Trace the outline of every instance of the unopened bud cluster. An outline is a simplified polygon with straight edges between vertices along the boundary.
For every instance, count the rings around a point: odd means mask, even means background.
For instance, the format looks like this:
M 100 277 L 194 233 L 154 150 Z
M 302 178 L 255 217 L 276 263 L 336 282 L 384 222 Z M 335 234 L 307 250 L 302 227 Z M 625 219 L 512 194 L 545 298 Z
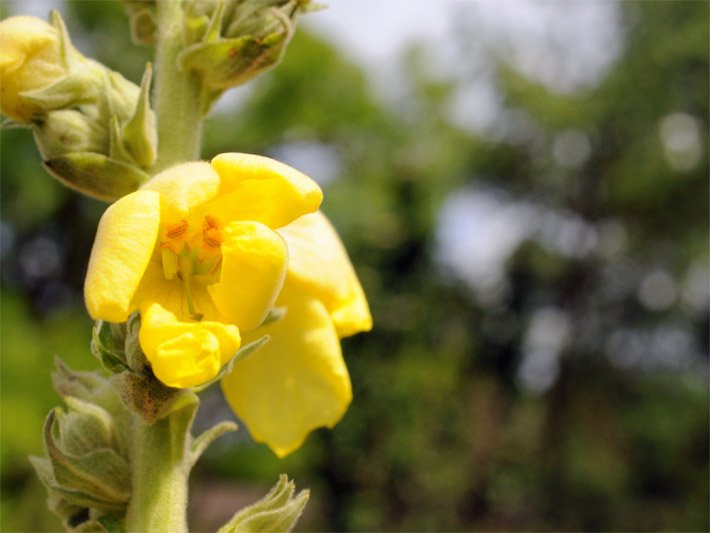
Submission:
M 157 143 L 154 115 L 149 106 L 148 93 L 151 71 L 147 69 L 141 88 L 99 63 L 83 56 L 72 44 L 60 16 L 54 11 L 51 25 L 35 17 L 23 16 L 9 18 L 0 23 L 0 75 L 2 79 L 1 112 L 18 124 L 31 127 L 46 168 L 62 182 L 89 195 L 111 201 L 135 190 L 148 176 L 145 171 L 156 159 Z
M 108 379 L 93 372 L 78 372 L 70 369 L 59 360 L 52 377 L 55 388 L 64 398 L 69 410 L 55 408 L 47 418 L 44 429 L 45 457 L 31 457 L 31 461 L 40 478 L 48 489 L 50 510 L 61 518 L 66 529 L 73 531 L 111 531 L 124 515 L 131 496 L 131 475 L 129 465 L 129 444 L 125 440 L 130 422 L 130 415 L 115 389 Z
M 186 46 L 177 58 L 184 72 L 198 75 L 202 84 L 201 110 L 204 115 L 220 95 L 228 89 L 242 84 L 279 63 L 294 32 L 299 15 L 322 7 L 309 0 L 186 0 L 183 4 L 185 12 L 184 42 Z M 157 28 L 155 11 L 157 7 L 155 1 L 121 0 L 131 21 L 131 30 L 134 41 L 141 44 L 155 44 Z

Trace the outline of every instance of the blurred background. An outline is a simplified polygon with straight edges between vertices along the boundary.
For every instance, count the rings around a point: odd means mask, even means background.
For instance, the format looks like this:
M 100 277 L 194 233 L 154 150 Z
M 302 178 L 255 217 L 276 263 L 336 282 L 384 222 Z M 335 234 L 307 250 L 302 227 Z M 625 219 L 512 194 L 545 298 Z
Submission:
M 239 507 L 258 499 L 284 471 L 313 492 L 299 531 L 567 530 L 627 530 L 700 531 L 709 529 L 708 430 L 709 273 L 708 264 L 708 67 L 710 3 L 703 1 L 611 2 L 329 0 L 330 9 L 305 16 L 281 66 L 226 96 L 207 119 L 204 158 L 229 150 L 266 154 L 291 164 L 318 180 L 326 193 L 323 208 L 340 231 L 368 295 L 375 321 L 374 331 L 343 341 L 356 399 L 334 431 L 318 430 L 299 451 L 280 461 L 264 446 L 252 443 L 244 430 L 216 442 L 192 477 L 191 526 L 196 531 L 215 529 Z M 28 131 L 12 129 L 1 134 L 1 470 L 0 530 L 7 531 L 57 530 L 58 522 L 45 509 L 45 494 L 26 457 L 41 452 L 41 425 L 49 409 L 60 402 L 50 385 L 52 358 L 57 354 L 78 369 L 98 367 L 88 350 L 91 324 L 83 308 L 81 289 L 95 227 L 105 206 L 66 190 L 44 172 Z M 60 9 L 78 48 L 138 82 L 151 49 L 132 47 L 123 10 L 114 1 L 3 2 L 2 17 L 21 12 L 45 17 L 51 8 Z M 198 428 L 232 417 L 218 390 L 205 391 Z

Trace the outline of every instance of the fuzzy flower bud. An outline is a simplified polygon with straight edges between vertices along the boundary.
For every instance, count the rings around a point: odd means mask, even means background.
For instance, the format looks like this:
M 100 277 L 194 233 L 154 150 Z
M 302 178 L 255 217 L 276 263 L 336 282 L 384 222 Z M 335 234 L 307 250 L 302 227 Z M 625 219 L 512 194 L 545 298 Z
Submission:
M 63 61 L 59 34 L 56 28 L 37 18 L 29 16 L 17 16 L 0 21 L 0 108 L 1 112 L 16 121 L 22 123 L 29 122 L 41 109 L 37 103 L 25 97 L 23 93 L 45 88 L 53 84 L 66 75 L 67 70 Z M 79 53 L 72 49 L 68 53 Z
M 189 44 L 178 57 L 181 67 L 185 70 L 196 73 L 201 77 L 203 85 L 202 106 L 205 113 L 223 91 L 242 84 L 259 74 L 276 66 L 281 60 L 294 33 L 298 15 L 319 8 L 307 0 L 194 0 L 186 4 L 187 18 L 186 39 Z
M 63 22 L 57 12 L 53 12 L 51 25 L 39 19 L 27 16 L 13 17 L 0 22 L 0 110 L 15 122 L 27 124 L 31 127 L 46 169 L 62 183 L 87 195 L 108 201 L 113 201 L 135 190 L 149 177 L 145 171 L 154 163 L 157 153 L 157 136 L 154 114 L 149 105 L 149 91 L 152 69 L 148 64 L 140 87 L 99 63 L 85 57 L 74 48 Z

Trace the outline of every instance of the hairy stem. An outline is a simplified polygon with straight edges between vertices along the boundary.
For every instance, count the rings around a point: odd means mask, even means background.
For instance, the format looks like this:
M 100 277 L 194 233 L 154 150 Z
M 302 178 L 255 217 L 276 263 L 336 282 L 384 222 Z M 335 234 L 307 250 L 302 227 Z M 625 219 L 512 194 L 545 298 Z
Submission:
M 147 424 L 138 416 L 134 414 L 132 429 L 132 451 L 131 458 L 132 480 L 132 495 L 126 517 L 126 531 L 131 532 L 181 533 L 187 531 L 187 481 L 189 473 L 189 458 L 185 457 L 186 450 L 185 441 L 186 437 L 184 424 L 172 415 L 167 416 L 151 424 Z
M 184 26 L 184 15 L 180 0 L 163 0 L 156 3 L 157 14 L 158 38 L 156 53 L 156 66 L 155 109 L 157 114 L 158 136 L 158 156 L 152 172 L 158 172 L 177 163 L 199 159 L 201 146 L 202 118 L 200 111 L 200 81 L 196 75 L 181 71 L 178 65 L 177 56 L 184 46 L 183 30 Z

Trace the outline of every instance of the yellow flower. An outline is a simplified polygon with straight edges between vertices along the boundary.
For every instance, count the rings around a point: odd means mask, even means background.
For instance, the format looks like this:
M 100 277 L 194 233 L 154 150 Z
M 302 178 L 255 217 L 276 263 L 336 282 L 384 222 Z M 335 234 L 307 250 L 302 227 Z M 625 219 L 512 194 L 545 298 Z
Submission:
M 67 73 L 62 61 L 59 34 L 55 28 L 41 19 L 29 16 L 16 16 L 3 20 L 0 24 L 0 111 L 17 122 L 29 122 L 40 109 L 36 104 L 24 97 L 22 93 L 50 86 Z
M 323 426 L 332 427 L 341 419 L 352 399 L 351 385 L 347 369 L 342 356 L 339 339 L 372 328 L 372 321 L 367 302 L 354 270 L 337 234 L 328 221 L 320 212 L 302 216 L 278 231 L 287 242 L 289 251 L 288 274 L 275 306 L 286 308 L 286 315 L 281 319 L 263 326 L 245 336 L 245 340 L 251 340 L 267 333 L 271 340 L 249 357 L 235 363 L 232 373 L 222 379 L 222 389 L 231 407 L 247 426 L 254 440 L 267 443 L 278 456 L 282 457 L 300 447 L 310 431 Z
M 230 153 L 217 156 L 210 162 L 184 163 L 160 173 L 135 192 L 123 197 L 108 208 L 99 224 L 85 283 L 85 301 L 91 318 L 123 323 L 137 309 L 141 314 L 140 344 L 157 378 L 170 387 L 193 387 L 209 381 L 240 347 L 240 333 L 252 330 L 261 324 L 271 308 L 282 286 L 287 267 L 287 249 L 283 238 L 274 231 L 302 215 L 316 210 L 323 198 L 319 187 L 309 178 L 288 166 L 260 156 Z

